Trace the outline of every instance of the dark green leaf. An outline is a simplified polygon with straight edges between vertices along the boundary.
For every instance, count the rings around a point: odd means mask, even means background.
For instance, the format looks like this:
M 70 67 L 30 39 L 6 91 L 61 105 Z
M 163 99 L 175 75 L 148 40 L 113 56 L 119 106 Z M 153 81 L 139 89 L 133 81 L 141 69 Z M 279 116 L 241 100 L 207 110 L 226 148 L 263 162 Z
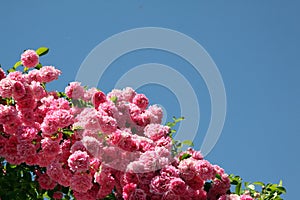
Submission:
M 222 180 L 222 177 L 218 174 L 217 173 L 215 177 L 220 180 Z
M 208 181 L 210 182 L 205 182 L 204 186 L 204 190 L 207 192 L 209 192 L 210 189 L 212 185 L 212 182 Z
M 241 193 L 241 182 L 240 182 L 236 185 L 235 192 L 236 194 L 240 195 Z
M 38 70 L 42 68 L 42 64 L 40 62 L 35 68 L 35 69 L 39 69 Z
M 63 92 L 57 92 L 58 97 L 67 97 L 65 93 Z
M 278 185 L 277 190 L 283 193 L 286 193 L 286 189 L 284 187 L 280 186 L 279 187 Z
M 182 161 L 183 160 L 191 157 L 191 155 L 187 153 L 185 153 L 181 156 L 180 156 L 179 160 Z

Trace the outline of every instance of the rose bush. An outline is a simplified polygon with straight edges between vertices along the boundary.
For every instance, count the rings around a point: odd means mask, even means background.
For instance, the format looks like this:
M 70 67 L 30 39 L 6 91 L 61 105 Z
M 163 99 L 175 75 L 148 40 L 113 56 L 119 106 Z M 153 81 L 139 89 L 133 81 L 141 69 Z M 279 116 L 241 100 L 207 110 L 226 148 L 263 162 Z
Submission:
M 43 47 L 36 50 L 27 50 L 21 55 L 21 59 L 6 73 L 0 67 L 0 155 L 1 159 L 0 194 L 1 199 L 76 199 L 80 200 L 105 199 L 145 200 L 156 199 L 172 200 L 179 199 L 212 200 L 235 199 L 245 200 L 258 199 L 281 199 L 280 195 L 286 192 L 281 184 L 245 183 L 243 188 L 241 177 L 229 175 L 220 167 L 205 160 L 199 151 L 189 148 L 185 151 L 181 150 L 182 142 L 174 141 L 172 137 L 174 125 L 184 118 L 176 119 L 172 122 L 162 125 L 163 111 L 158 105 L 150 105 L 147 97 L 143 94 L 139 94 L 131 88 L 126 88 L 122 90 L 115 89 L 106 94 L 96 88 L 88 89 L 77 82 L 72 82 L 65 88 L 65 92 L 50 91 L 46 90 L 46 84 L 59 78 L 61 71 L 52 66 L 43 66 L 40 62 L 40 57 L 48 52 L 47 48 Z M 23 71 L 16 71 L 20 65 L 24 66 Z M 259 193 L 255 187 L 262 188 Z M 235 190 L 231 191 L 234 184 Z

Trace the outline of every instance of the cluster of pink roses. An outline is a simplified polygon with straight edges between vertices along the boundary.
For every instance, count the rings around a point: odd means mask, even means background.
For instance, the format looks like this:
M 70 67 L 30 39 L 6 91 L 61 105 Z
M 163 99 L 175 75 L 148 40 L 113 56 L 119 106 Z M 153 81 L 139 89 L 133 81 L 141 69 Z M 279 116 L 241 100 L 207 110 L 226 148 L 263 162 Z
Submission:
M 235 196 L 226 194 L 230 187 L 230 179 L 223 169 L 204 160 L 200 152 L 190 149 L 174 156 L 172 150 L 172 139 L 170 135 L 170 128 L 161 124 L 163 113 L 161 108 L 155 105 L 149 106 L 149 101 L 145 95 L 136 93 L 133 89 L 114 90 L 107 95 L 95 88 L 86 89 L 77 82 L 70 83 L 65 90 L 66 97 L 59 93 L 45 90 L 45 84 L 58 78 L 61 72 L 52 66 L 44 66 L 39 69 L 33 69 L 25 73 L 15 71 L 6 75 L 0 67 L 0 94 L 1 98 L 0 111 L 0 157 L 4 157 L 10 164 L 21 164 L 34 165 L 39 167 L 36 171 L 36 178 L 42 189 L 51 190 L 60 186 L 69 187 L 73 190 L 74 197 L 79 200 L 102 199 L 113 192 L 117 199 L 134 200 L 162 199 L 166 200 L 187 199 L 208 199 L 212 200 L 235 199 L 248 200 L 252 199 L 249 195 Z M 33 68 L 39 64 L 39 56 L 32 50 L 27 50 L 22 54 L 21 59 L 23 65 L 28 68 Z M 64 195 L 57 190 L 53 197 L 60 200 Z

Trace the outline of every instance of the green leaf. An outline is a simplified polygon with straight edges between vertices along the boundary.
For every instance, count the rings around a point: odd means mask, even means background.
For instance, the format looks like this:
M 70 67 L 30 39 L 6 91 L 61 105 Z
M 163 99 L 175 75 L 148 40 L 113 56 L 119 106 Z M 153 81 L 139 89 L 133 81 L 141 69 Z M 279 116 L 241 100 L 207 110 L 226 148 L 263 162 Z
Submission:
M 10 164 L 10 168 L 14 169 L 15 167 L 16 169 L 17 165 L 14 165 Z
M 16 68 L 22 65 L 22 63 L 23 62 L 19 61 L 15 63 L 13 67 L 13 69 L 18 69 Z
M 194 146 L 193 141 L 189 140 L 184 140 L 182 143 L 182 144 L 192 147 Z
M 212 186 L 212 182 L 210 181 L 207 182 L 206 181 L 204 185 L 204 189 L 207 193 L 209 191 Z
M 65 93 L 63 92 L 57 92 L 58 97 L 67 97 Z
M 222 176 L 221 178 L 220 174 L 216 174 L 216 176 L 215 177 L 220 180 L 222 180 Z
M 72 130 L 74 131 L 79 130 L 83 130 L 84 128 L 80 126 L 74 126 Z
M 46 47 L 41 47 L 37 49 L 36 52 L 39 56 L 42 56 L 48 53 L 49 51 L 50 50 Z
M 261 186 L 265 186 L 266 185 L 262 182 L 253 182 L 252 184 Z
M 6 71 L 9 73 L 17 71 L 13 68 L 11 68 Z
M 42 64 L 40 62 L 35 68 L 35 69 L 39 69 L 38 70 L 42 68 Z
M 181 117 L 177 118 L 174 116 L 173 115 L 173 119 L 175 123 L 177 123 L 185 119 L 183 118 L 185 117 Z
M 173 127 L 178 123 L 183 120 L 184 120 L 184 117 L 182 117 L 176 118 L 174 115 L 172 119 L 173 119 L 173 122 L 168 122 L 167 121 L 166 126 L 169 126 L 171 129 Z
M 280 180 L 279 185 L 280 186 L 284 185 L 283 184 L 282 180 Z
M 232 185 L 237 185 L 242 182 L 242 179 L 238 176 L 236 176 L 232 174 L 231 173 L 229 177 Z
M 73 131 L 68 129 L 64 129 L 63 131 L 63 135 L 64 134 L 68 136 L 71 136 L 75 133 Z
M 116 104 L 118 98 L 115 96 L 113 96 L 109 99 L 115 104 Z
M 286 193 L 286 189 L 285 188 L 281 186 L 277 186 L 277 190 L 283 193 Z
M 181 156 L 180 156 L 179 160 L 182 161 L 183 160 L 191 157 L 191 155 L 187 153 L 185 153 Z
M 241 193 L 241 185 L 242 185 L 240 181 L 236 186 L 235 191 L 236 194 L 240 195 Z

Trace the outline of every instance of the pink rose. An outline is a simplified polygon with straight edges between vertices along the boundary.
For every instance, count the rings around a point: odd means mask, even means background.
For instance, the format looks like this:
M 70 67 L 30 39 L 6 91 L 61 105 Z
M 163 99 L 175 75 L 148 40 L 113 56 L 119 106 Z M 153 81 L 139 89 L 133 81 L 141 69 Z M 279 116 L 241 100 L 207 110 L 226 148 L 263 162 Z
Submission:
M 4 98 L 10 98 L 12 96 L 13 88 L 13 81 L 11 79 L 7 78 L 3 78 L 0 82 L 0 96 Z
M 51 190 L 55 188 L 56 184 L 56 182 L 51 179 L 47 174 L 40 174 L 37 179 L 37 180 L 39 183 L 41 188 L 47 190 Z
M 88 156 L 87 152 L 78 150 L 79 151 L 76 151 L 72 154 L 70 156 L 68 160 L 68 165 L 72 171 L 80 172 L 84 172 L 88 170 L 90 166 L 89 158 L 89 154 Z
M 0 68 L 0 80 L 1 80 L 6 77 L 6 75 L 2 68 Z
M 92 97 L 92 102 L 95 108 L 97 109 L 100 104 L 106 102 L 106 96 L 102 91 L 98 91 L 94 93 Z
M 169 190 L 173 192 L 176 195 L 181 195 L 185 193 L 186 191 L 186 187 L 187 189 L 186 183 L 180 178 L 171 178 L 169 185 Z
M 93 184 L 92 182 L 93 178 L 90 174 L 78 172 L 79 173 L 76 173 L 72 176 L 70 184 L 71 189 L 77 192 L 85 193 L 86 192 L 92 188 Z
M 143 94 L 138 94 L 133 98 L 132 103 L 133 103 L 139 107 L 140 109 L 145 110 L 147 107 L 149 103 L 148 98 Z
M 62 199 L 63 197 L 63 193 L 57 191 L 53 193 L 53 198 L 56 199 Z
M 167 136 L 168 132 L 169 134 L 170 128 L 168 126 L 164 126 L 159 124 L 150 124 L 146 126 L 144 130 L 144 134 L 149 138 L 155 141 L 156 141 L 163 137 Z
M 201 178 L 201 179 L 206 180 L 210 180 L 214 178 L 215 176 L 215 172 L 213 167 L 208 161 L 204 160 L 198 160 L 195 164 L 195 168 L 198 174 Z
M 39 61 L 39 57 L 37 53 L 33 50 L 27 50 L 21 55 L 21 59 L 22 65 L 23 65 L 28 68 L 32 68 L 38 65 Z
M 82 87 L 80 82 L 72 82 L 68 84 L 70 85 L 65 88 L 65 92 L 68 97 L 73 99 L 75 100 L 80 99 L 84 97 L 84 93 L 85 93 L 84 87 Z
M 54 80 L 58 79 L 58 77 L 61 73 L 61 71 L 52 66 L 43 66 L 39 71 L 38 78 L 38 82 L 41 82 L 48 83 Z
M 253 198 L 249 195 L 244 195 L 246 194 L 240 196 L 240 200 L 253 200 Z

